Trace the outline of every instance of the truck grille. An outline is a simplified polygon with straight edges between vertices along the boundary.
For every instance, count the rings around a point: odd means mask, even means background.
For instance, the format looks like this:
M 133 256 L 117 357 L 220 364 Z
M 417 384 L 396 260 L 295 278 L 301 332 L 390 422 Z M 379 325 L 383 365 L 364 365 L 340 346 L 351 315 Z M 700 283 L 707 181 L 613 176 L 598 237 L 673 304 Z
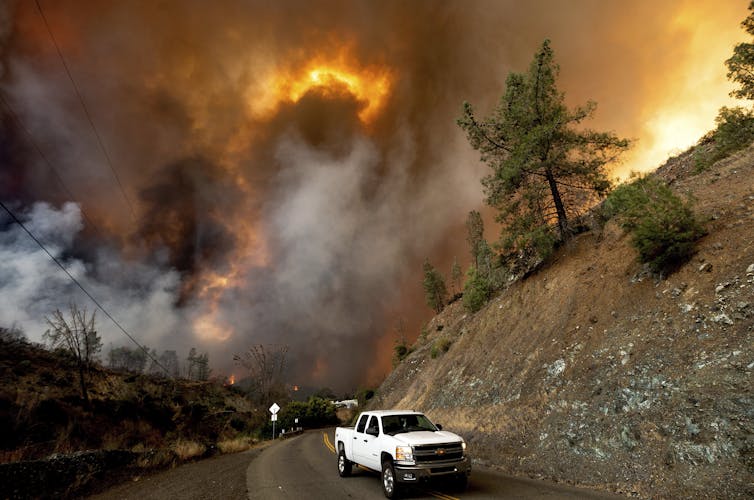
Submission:
M 463 450 L 460 443 L 448 443 L 444 444 L 414 446 L 414 456 L 417 464 L 423 464 L 441 462 L 453 460 L 460 460 L 463 456 Z

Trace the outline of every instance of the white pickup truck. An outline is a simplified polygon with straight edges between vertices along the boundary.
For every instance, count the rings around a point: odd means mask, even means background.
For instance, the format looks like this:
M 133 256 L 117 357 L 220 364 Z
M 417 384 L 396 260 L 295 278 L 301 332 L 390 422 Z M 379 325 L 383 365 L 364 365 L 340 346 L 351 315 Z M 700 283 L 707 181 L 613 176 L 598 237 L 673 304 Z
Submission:
M 454 477 L 458 486 L 464 489 L 471 471 L 471 463 L 466 451 L 466 443 L 461 437 L 453 433 L 442 430 L 442 426 L 433 424 L 424 414 L 413 411 L 369 411 L 360 413 L 356 427 L 336 427 L 334 442 L 338 456 L 338 471 L 341 477 L 350 476 L 354 464 L 381 472 L 383 492 L 387 498 L 396 498 L 402 484 L 413 483 L 435 477 L 446 476 Z

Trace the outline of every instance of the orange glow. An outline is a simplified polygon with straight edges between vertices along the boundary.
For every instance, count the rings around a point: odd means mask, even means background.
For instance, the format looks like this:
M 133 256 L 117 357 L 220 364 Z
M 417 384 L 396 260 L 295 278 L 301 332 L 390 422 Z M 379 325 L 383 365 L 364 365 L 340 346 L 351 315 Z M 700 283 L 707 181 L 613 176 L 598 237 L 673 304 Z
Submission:
M 320 381 L 324 379 L 328 374 L 329 370 L 329 366 L 326 360 L 319 356 L 316 360 L 312 375 L 312 379 L 316 381 Z
M 227 341 L 232 335 L 233 331 L 226 325 L 222 324 L 217 317 L 217 307 L 215 303 L 211 303 L 209 307 L 210 311 L 204 313 L 195 319 L 193 323 L 194 329 L 198 337 L 205 341 Z
M 231 374 L 228 380 L 229 385 L 234 385 L 235 383 L 235 375 L 233 374 Z
M 282 102 L 296 102 L 311 90 L 316 89 L 327 91 L 344 91 L 352 95 L 359 101 L 364 103 L 358 115 L 361 122 L 367 124 L 375 119 L 385 104 L 390 92 L 393 78 L 391 72 L 385 67 L 373 66 L 363 67 L 348 60 L 342 55 L 329 60 L 321 57 L 315 58 L 300 68 L 274 71 L 261 79 L 262 84 L 248 89 L 247 100 L 251 114 L 257 118 L 263 118 L 273 113 Z
M 658 79 L 658 85 L 645 101 L 640 113 L 644 121 L 633 149 L 627 156 L 625 163 L 617 168 L 614 174 L 621 179 L 627 178 L 631 171 L 646 172 L 659 166 L 670 156 L 678 154 L 692 146 L 707 132 L 715 127 L 714 119 L 721 106 L 747 106 L 746 102 L 733 100 L 728 93 L 735 87 L 726 77 L 726 69 L 723 63 L 732 53 L 732 48 L 736 43 L 746 40 L 746 33 L 738 26 L 745 12 L 732 9 L 726 14 L 729 19 L 721 29 L 720 16 L 714 12 L 719 6 L 713 2 L 708 3 L 685 3 L 671 21 L 670 32 L 688 34 L 689 40 L 683 52 L 685 59 L 678 68 Z

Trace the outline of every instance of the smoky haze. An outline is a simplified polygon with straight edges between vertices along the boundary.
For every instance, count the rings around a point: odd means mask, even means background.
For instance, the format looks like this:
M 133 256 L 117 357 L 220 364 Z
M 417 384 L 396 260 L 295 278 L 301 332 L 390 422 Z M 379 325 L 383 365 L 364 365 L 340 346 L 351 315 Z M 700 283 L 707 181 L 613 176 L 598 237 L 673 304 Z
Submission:
M 5 3 L 0 9 L 0 70 L 3 104 L 0 197 L 13 206 L 135 337 L 152 348 L 186 351 L 193 345 L 208 353 L 216 374 L 233 372 L 232 355 L 258 343 L 288 344 L 288 382 L 326 385 L 341 390 L 376 381 L 388 370 L 396 322 L 404 317 L 410 341 L 429 314 L 420 289 L 422 259 L 428 257 L 447 274 L 454 254 L 467 263 L 463 224 L 467 212 L 482 205 L 480 177 L 486 172 L 454 123 L 464 99 L 486 113 L 503 92 L 507 72 L 524 70 L 543 38 L 551 38 L 561 70 L 561 85 L 572 105 L 594 98 L 600 105 L 593 125 L 638 140 L 634 150 L 615 173 L 654 168 L 662 157 L 693 142 L 709 128 L 728 91 L 723 63 L 740 34 L 738 24 L 746 15 L 746 1 L 734 1 L 722 10 L 717 2 L 490 1 L 456 2 L 110 2 L 39 1 L 113 164 L 109 166 L 34 2 Z M 0 228 L 2 323 L 21 325 L 33 340 L 41 337 L 44 316 L 74 300 L 93 308 L 16 228 L 5 218 Z M 360 77 L 360 87 L 341 75 L 295 89 L 317 66 Z M 124 345 L 125 338 L 101 314 L 99 329 L 107 345 Z

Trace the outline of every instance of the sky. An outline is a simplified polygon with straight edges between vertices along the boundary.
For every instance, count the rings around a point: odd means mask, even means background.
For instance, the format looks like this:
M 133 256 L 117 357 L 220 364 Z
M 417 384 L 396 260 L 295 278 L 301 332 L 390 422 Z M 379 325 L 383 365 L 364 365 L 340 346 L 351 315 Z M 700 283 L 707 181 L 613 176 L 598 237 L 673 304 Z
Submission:
M 635 140 L 633 148 L 610 170 L 615 178 L 651 170 L 691 145 L 713 127 L 718 107 L 733 104 L 723 62 L 745 35 L 739 24 L 747 16 L 747 1 L 445 1 L 318 2 L 306 1 L 122 1 L 4 1 L 0 6 L 0 198 L 130 334 L 152 349 L 208 352 L 214 374 L 244 376 L 232 357 L 258 344 L 287 347 L 287 383 L 347 390 L 378 383 L 389 370 L 393 344 L 401 334 L 412 342 L 431 313 L 421 294 L 421 263 L 427 258 L 447 275 L 454 256 L 465 267 L 469 260 L 463 224 L 468 212 L 484 206 L 480 179 L 487 171 L 455 123 L 466 100 L 483 116 L 500 100 L 508 73 L 524 71 L 543 40 L 549 37 L 561 70 L 559 84 L 570 106 L 594 99 L 599 107 L 589 126 Z M 17 326 L 37 342 L 45 329 L 45 316 L 74 302 L 92 312 L 96 307 L 18 225 L 0 213 L 0 326 Z M 106 349 L 130 343 L 117 326 L 99 312 L 96 321 Z M 487 239 L 496 240 L 499 229 L 487 225 Z

